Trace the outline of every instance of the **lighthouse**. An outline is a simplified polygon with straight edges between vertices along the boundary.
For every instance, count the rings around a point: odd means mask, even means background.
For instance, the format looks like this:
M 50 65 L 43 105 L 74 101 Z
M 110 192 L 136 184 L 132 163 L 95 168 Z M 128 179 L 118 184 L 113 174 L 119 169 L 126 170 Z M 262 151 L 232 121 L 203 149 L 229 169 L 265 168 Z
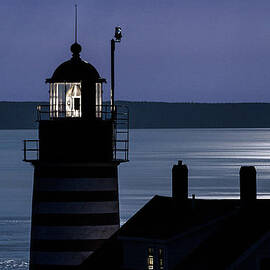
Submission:
M 114 105 L 114 97 L 110 98 L 113 102 L 103 100 L 103 86 L 106 81 L 93 65 L 82 60 L 80 56 L 82 48 L 76 41 L 71 47 L 71 59 L 61 64 L 46 81 L 49 87 L 49 106 L 37 106 L 38 140 L 24 140 L 24 161 L 32 163 L 34 170 L 31 229 L 30 262 L 30 269 L 75 269 L 96 250 L 115 232 L 119 229 L 120 224 L 119 211 L 118 177 L 118 165 L 122 162 L 128 162 L 128 108 Z

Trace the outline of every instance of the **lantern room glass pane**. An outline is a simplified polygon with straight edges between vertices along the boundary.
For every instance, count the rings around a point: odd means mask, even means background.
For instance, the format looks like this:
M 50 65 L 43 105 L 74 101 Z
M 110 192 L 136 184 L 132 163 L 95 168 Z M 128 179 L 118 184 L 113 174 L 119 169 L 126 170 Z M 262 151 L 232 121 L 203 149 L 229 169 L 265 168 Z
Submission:
M 50 118 L 76 117 L 81 117 L 82 114 L 81 109 L 81 83 L 77 82 L 72 83 L 50 83 Z M 96 108 L 95 109 L 95 114 L 96 118 L 102 118 L 102 105 L 103 99 L 102 97 L 103 93 L 102 86 L 101 82 L 96 83 L 95 103 L 90 102 L 89 104 L 93 104 Z
M 66 116 L 69 117 L 80 117 L 81 115 L 81 84 L 79 83 L 68 83 L 70 84 L 66 84 Z
M 50 86 L 50 116 L 53 117 L 80 117 L 81 115 L 81 83 L 51 83 Z
M 96 116 L 97 118 L 101 118 L 102 116 L 102 83 L 96 83 Z

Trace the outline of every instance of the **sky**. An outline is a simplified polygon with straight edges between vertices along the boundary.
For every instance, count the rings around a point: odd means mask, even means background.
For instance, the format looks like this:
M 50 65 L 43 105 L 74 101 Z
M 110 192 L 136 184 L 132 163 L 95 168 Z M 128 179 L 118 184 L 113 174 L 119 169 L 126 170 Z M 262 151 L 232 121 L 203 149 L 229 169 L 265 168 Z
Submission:
M 109 79 L 104 91 L 110 91 L 110 41 L 114 33 L 114 27 L 118 25 L 122 27 L 123 35 L 122 41 L 116 47 L 116 85 L 115 94 L 117 100 L 180 102 L 270 102 L 270 0 L 264 0 L 143 0 L 65 0 L 0 0 L 0 77 L 1 81 L 0 100 L 11 101 L 48 101 L 48 87 L 45 83 L 45 79 L 50 77 L 57 66 L 71 57 L 70 46 L 74 41 L 74 5 L 78 3 L 78 41 L 82 46 L 81 57 L 96 67 L 101 76 Z

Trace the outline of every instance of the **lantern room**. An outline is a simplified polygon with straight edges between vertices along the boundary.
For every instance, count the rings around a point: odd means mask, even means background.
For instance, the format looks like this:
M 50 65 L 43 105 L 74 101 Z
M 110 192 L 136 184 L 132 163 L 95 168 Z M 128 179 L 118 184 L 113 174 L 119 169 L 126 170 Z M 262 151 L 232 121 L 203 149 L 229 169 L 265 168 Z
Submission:
M 128 160 L 128 152 L 129 120 L 128 107 L 116 105 L 103 100 L 103 85 L 107 81 L 101 78 L 97 70 L 90 64 L 82 60 L 80 56 L 81 46 L 76 42 L 71 46 L 72 58 L 58 66 L 51 77 L 45 81 L 49 84 L 49 105 L 41 105 L 37 107 L 37 114 L 39 126 L 39 140 L 25 140 L 24 145 L 24 160 L 32 162 L 36 159 L 45 162 L 119 162 L 124 162 Z M 36 158 L 33 156 L 36 152 Z
M 96 69 L 90 64 L 84 61 L 80 57 L 81 47 L 78 43 L 74 43 L 71 47 L 72 57 L 71 59 L 63 63 L 56 69 L 51 78 L 45 81 L 50 84 L 49 89 L 49 103 L 50 118 L 74 117 L 91 118 L 97 118 L 101 117 L 103 89 L 102 84 L 107 81 L 100 76 Z

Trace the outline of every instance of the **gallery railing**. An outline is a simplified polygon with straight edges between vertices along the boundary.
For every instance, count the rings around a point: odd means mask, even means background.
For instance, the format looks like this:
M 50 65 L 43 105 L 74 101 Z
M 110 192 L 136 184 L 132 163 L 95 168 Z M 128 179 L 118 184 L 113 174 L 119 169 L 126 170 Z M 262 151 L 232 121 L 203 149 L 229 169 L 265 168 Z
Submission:
M 128 156 L 129 152 L 129 111 L 127 106 L 115 106 L 114 111 L 110 105 L 103 105 L 101 106 L 97 106 L 96 111 L 96 118 L 102 120 L 112 120 L 113 126 L 113 139 L 112 143 L 113 155 L 113 161 L 123 162 L 127 162 L 129 158 Z M 54 120 L 58 118 L 71 118 L 81 117 L 77 115 L 72 116 L 71 112 L 63 111 L 50 111 L 50 106 L 47 105 L 37 106 L 37 121 L 48 120 Z M 39 140 L 24 140 L 24 161 L 31 162 L 39 159 Z
M 80 109 L 76 110 L 66 110 L 65 106 L 60 105 L 56 108 L 49 105 L 38 105 L 37 108 L 37 121 L 46 120 L 54 120 L 60 118 L 81 118 L 82 114 Z M 109 120 L 113 119 L 113 117 L 119 117 L 127 114 L 128 112 L 128 108 L 129 107 L 120 105 L 114 106 L 114 111 L 111 105 L 96 105 L 95 111 L 94 111 L 96 119 Z

